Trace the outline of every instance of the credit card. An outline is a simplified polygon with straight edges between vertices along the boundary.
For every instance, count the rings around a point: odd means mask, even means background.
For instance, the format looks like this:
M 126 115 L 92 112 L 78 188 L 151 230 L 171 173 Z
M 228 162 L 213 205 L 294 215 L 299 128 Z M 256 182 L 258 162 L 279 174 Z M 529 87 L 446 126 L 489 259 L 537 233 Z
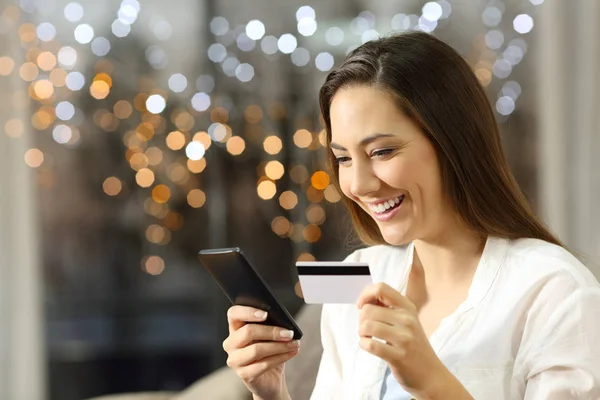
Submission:
M 308 261 L 304 261 L 296 263 L 303 300 L 308 304 L 355 304 L 360 294 L 364 288 L 372 283 L 372 279 L 369 268 L 368 263 L 342 262 L 320 261 L 307 262 Z

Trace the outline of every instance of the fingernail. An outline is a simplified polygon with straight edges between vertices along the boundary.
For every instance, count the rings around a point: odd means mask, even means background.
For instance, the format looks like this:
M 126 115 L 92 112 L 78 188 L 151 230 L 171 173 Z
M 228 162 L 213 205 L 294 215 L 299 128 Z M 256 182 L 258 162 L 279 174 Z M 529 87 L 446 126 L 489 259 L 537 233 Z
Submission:
M 263 311 L 256 311 L 254 314 L 257 318 L 262 319 L 266 319 L 267 315 L 267 312 Z
M 298 348 L 300 344 L 301 343 L 297 340 L 295 341 L 294 341 L 287 343 L 287 346 L 290 348 Z
M 281 330 L 280 333 L 280 337 L 285 338 L 293 338 L 294 334 L 295 333 L 291 330 Z

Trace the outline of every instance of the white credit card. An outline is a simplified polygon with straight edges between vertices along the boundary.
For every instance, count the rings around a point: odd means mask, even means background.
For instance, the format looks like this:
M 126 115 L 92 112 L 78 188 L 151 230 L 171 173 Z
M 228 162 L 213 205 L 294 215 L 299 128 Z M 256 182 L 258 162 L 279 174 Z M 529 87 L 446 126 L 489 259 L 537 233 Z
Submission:
M 364 288 L 372 283 L 372 279 L 369 268 L 368 263 L 342 262 L 326 262 L 320 261 L 308 262 L 304 261 L 296 263 L 299 279 L 300 287 L 304 301 L 308 304 L 324 304 L 328 303 L 343 304 L 355 304 L 360 294 Z

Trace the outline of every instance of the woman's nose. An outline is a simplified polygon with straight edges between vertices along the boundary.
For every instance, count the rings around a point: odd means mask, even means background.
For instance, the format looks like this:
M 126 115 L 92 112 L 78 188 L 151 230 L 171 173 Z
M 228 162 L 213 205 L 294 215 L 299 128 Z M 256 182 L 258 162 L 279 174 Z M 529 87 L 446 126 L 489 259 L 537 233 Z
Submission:
M 378 190 L 380 186 L 379 180 L 369 165 L 359 164 L 354 167 L 353 175 L 350 190 L 353 196 L 360 198 Z

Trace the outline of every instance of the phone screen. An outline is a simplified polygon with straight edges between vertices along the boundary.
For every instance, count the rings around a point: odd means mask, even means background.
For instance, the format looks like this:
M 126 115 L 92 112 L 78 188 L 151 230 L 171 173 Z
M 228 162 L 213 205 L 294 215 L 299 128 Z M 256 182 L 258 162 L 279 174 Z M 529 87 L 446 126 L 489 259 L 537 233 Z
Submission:
M 294 331 L 294 338 L 299 340 L 303 334 L 285 307 L 278 301 L 260 276 L 243 255 L 239 248 L 222 249 L 204 250 L 199 253 L 200 261 L 213 277 L 232 304 L 252 307 L 267 311 L 268 315 L 263 324 L 277 326 Z

